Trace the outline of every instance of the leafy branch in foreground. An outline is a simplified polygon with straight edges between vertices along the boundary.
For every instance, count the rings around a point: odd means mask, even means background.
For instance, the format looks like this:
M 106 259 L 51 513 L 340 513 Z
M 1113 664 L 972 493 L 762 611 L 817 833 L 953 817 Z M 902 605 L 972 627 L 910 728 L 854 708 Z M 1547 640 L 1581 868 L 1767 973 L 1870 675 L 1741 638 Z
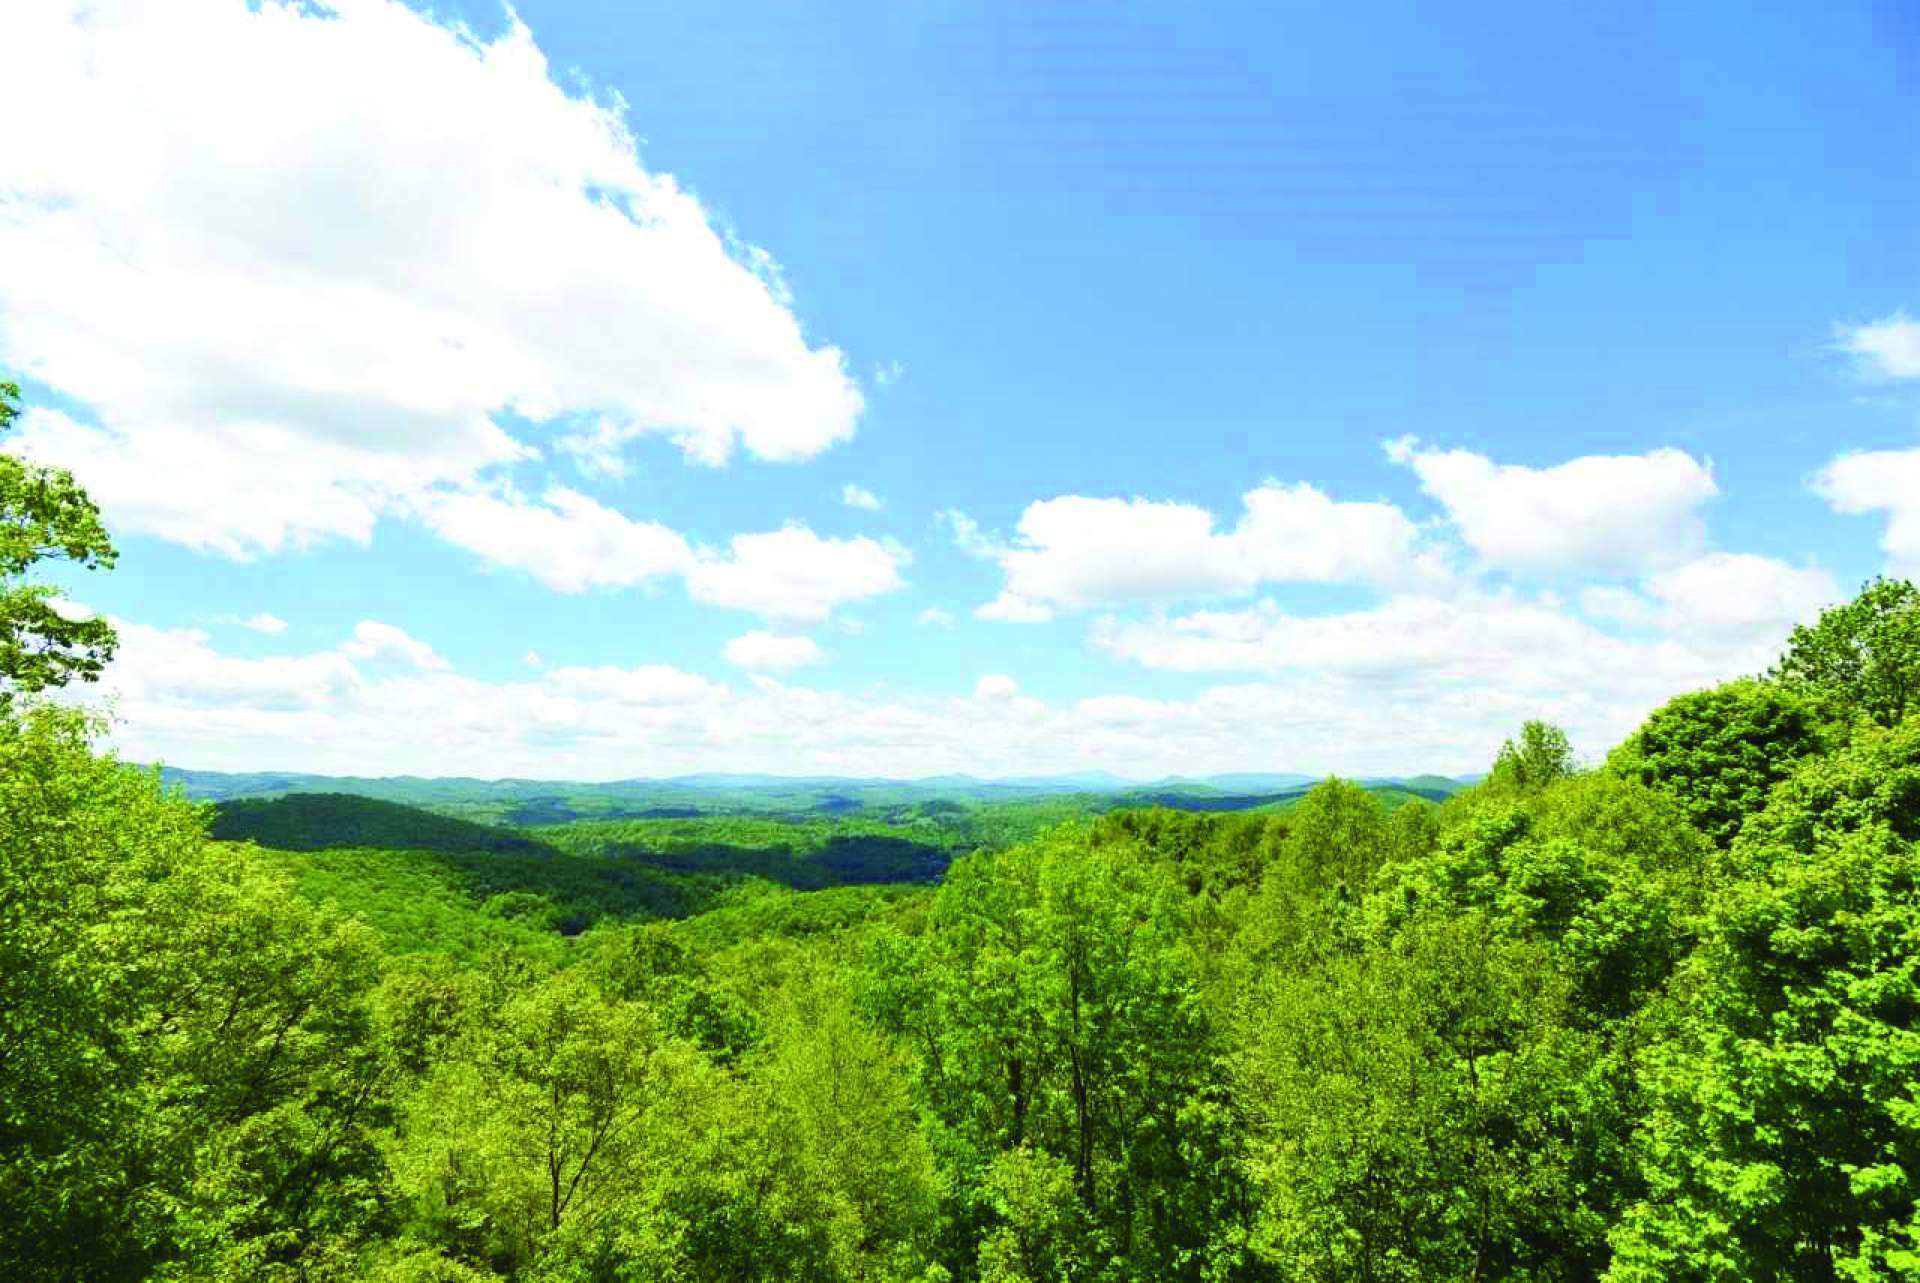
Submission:
M 0 707 L 11 700 L 11 691 L 32 692 L 63 686 L 72 680 L 95 681 L 117 648 L 116 632 L 104 618 L 79 614 L 63 602 L 54 586 L 20 582 L 41 561 L 65 561 L 87 569 L 111 567 L 117 556 L 97 508 L 69 471 L 30 463 L 0 452 Z M 20 415 L 18 384 L 0 381 L 0 434 Z

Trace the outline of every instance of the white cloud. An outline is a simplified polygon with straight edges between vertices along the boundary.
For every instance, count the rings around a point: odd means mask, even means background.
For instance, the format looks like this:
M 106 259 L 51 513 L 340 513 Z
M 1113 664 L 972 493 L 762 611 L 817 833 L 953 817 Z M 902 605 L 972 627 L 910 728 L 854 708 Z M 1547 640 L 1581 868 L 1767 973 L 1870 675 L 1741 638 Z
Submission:
M 1660 625 L 1675 636 L 1725 639 L 1757 636 L 1771 643 L 1782 637 L 1797 622 L 1809 622 L 1842 596 L 1838 585 L 1824 569 L 1795 567 L 1776 560 L 1749 554 L 1715 553 L 1649 577 L 1646 590 L 1660 605 Z
M 1196 612 L 1141 621 L 1101 620 L 1091 636 L 1096 647 L 1149 668 L 1198 673 L 1252 672 L 1287 685 L 1317 684 L 1344 691 L 1356 708 L 1418 708 L 1422 725 L 1443 708 L 1469 740 L 1475 727 L 1538 716 L 1563 723 L 1595 752 L 1612 746 L 1652 708 L 1675 694 L 1762 669 L 1777 656 L 1784 621 L 1769 631 L 1753 627 L 1753 619 L 1699 612 L 1700 630 L 1691 636 L 1620 637 L 1556 608 L 1509 594 L 1469 593 L 1453 597 L 1402 595 L 1362 610 L 1324 616 L 1292 615 L 1269 600 L 1243 610 Z M 1356 731 L 1391 755 L 1392 723 Z
M 1889 516 L 1881 543 L 1890 573 L 1902 575 L 1920 575 L 1920 449 L 1855 453 L 1836 458 L 1811 479 L 1812 488 L 1836 511 L 1851 516 L 1883 511 Z
M 552 668 L 497 683 L 409 667 L 366 668 L 339 651 L 251 660 L 223 655 L 199 632 L 160 630 L 121 620 L 122 651 L 102 685 L 76 694 L 113 700 L 119 748 L 130 758 L 217 769 L 301 769 L 359 774 L 419 773 L 604 780 L 714 770 L 907 776 L 963 772 L 1004 776 L 1099 767 L 1134 776 L 1254 769 L 1391 773 L 1484 770 L 1500 742 L 1524 717 L 1543 716 L 1567 726 L 1583 754 L 1597 755 L 1626 733 L 1645 709 L 1679 690 L 1758 666 L 1746 653 L 1619 641 L 1588 627 L 1543 617 L 1520 601 L 1487 625 L 1474 624 L 1472 602 L 1447 615 L 1432 602 L 1386 609 L 1371 625 L 1321 625 L 1295 652 L 1337 661 L 1261 669 L 1255 680 L 1222 682 L 1179 699 L 1149 699 L 1120 690 L 1049 704 L 994 681 L 963 697 L 865 697 L 788 684 L 764 675 L 734 686 L 663 665 Z M 1417 672 L 1367 667 L 1359 647 L 1391 643 L 1419 662 Z M 1476 639 L 1493 643 L 1471 651 L 1448 650 Z
M 522 656 L 522 663 L 528 668 L 539 670 L 545 668 L 545 662 L 539 653 L 534 650 L 529 650 Z
M 951 630 L 955 625 L 955 619 L 951 613 L 941 608 L 931 606 L 920 611 L 916 618 L 916 625 L 920 627 L 929 627 L 944 630 Z
M 1675 639 L 1707 644 L 1755 641 L 1779 642 L 1796 623 L 1808 622 L 1841 597 L 1839 586 L 1828 572 L 1814 567 L 1801 567 L 1753 554 L 1713 553 L 1648 577 L 1636 590 L 1609 584 L 1583 588 L 1579 602 L 1585 615 L 1639 629 L 1655 629 Z
M 1765 667 L 1794 623 L 1809 621 L 1840 595 L 1829 574 L 1751 555 L 1716 553 L 1648 578 L 1640 592 L 1605 586 L 1583 592 L 1580 607 L 1589 616 L 1657 632 L 1645 637 L 1618 637 L 1578 618 L 1551 594 L 1532 599 L 1505 592 L 1469 591 L 1447 597 L 1404 593 L 1363 609 L 1324 615 L 1296 615 L 1265 599 L 1246 609 L 1202 611 L 1130 621 L 1109 616 L 1097 621 L 1091 639 L 1100 649 L 1151 668 L 1193 672 L 1314 671 L 1396 683 L 1492 683 L 1542 692 L 1575 689 L 1673 694 L 1699 683 Z
M 522 24 L 486 41 L 392 0 L 342 0 L 330 7 L 237 0 L 48 1 L 0 6 L 1 119 L 36 122 L 11 134 L 0 183 L 0 361 L 85 403 L 94 422 L 43 412 L 23 424 L 17 449 L 73 468 L 118 526 L 238 558 L 332 538 L 367 541 L 375 522 L 439 486 L 467 487 L 533 449 L 502 426 L 507 411 L 616 471 L 622 444 L 641 434 L 665 435 L 695 461 L 718 464 L 738 450 L 769 460 L 805 459 L 852 435 L 863 403 L 839 351 L 805 336 L 765 251 L 731 242 L 675 179 L 644 168 L 617 103 L 563 90 Z
M 1382 502 L 1337 502 L 1310 485 L 1269 482 L 1244 494 L 1242 517 L 1231 530 L 1216 531 L 1214 514 L 1196 505 L 1163 501 L 1065 496 L 1032 504 L 1021 515 L 1011 542 L 986 537 L 965 513 L 945 514 L 963 551 L 998 563 L 1007 576 L 1001 595 L 975 612 L 983 618 L 1039 623 L 1056 611 L 1170 601 L 1188 597 L 1245 594 L 1266 583 L 1392 583 L 1442 579 L 1445 570 L 1437 557 L 1420 549 L 1418 530 L 1396 507 Z
M 149 534 L 198 550 L 242 559 L 331 536 L 366 544 L 380 515 L 392 508 L 400 494 L 417 492 L 434 481 L 467 479 L 488 465 L 519 459 L 525 451 L 492 424 L 477 424 L 463 436 L 418 434 L 393 424 L 391 452 L 340 445 L 283 424 L 259 422 L 226 434 L 206 426 L 212 419 L 176 424 L 153 422 L 126 432 L 84 424 L 61 412 L 35 406 L 20 418 L 7 451 L 73 470 L 116 529 Z M 0 355 L 12 321 L 0 297 Z M 0 258 L 5 255 L 5 202 L 0 200 Z
M 1046 623 L 1055 617 L 1052 607 L 1004 590 L 994 599 L 975 608 L 973 613 L 976 618 L 1013 623 Z
M 755 612 L 771 620 L 798 624 L 819 623 L 842 604 L 890 592 L 904 585 L 898 569 L 908 560 L 906 550 L 862 536 L 846 539 L 822 537 L 803 525 L 792 524 L 774 532 L 734 535 L 726 553 L 704 553 L 686 573 L 687 590 L 694 599 L 708 604 Z
M 728 689 L 703 677 L 664 665 L 655 664 L 626 669 L 611 665 L 565 667 L 553 670 L 547 675 L 546 686 L 549 691 L 587 700 L 603 698 L 616 702 L 653 707 L 695 707 L 707 703 Z
M 288 715 L 306 710 L 340 707 L 354 701 L 365 682 L 350 658 L 337 650 L 297 656 L 235 658 L 215 651 L 207 633 L 196 629 L 162 630 L 115 618 L 114 623 L 121 640 L 120 650 L 102 685 L 120 701 L 123 712 L 134 712 L 153 729 L 189 723 L 204 711 L 240 707 L 269 722 L 286 726 Z
M 728 662 L 747 671 L 782 673 L 821 662 L 826 655 L 811 638 L 803 635 L 776 634 L 764 631 L 753 631 L 731 639 L 724 647 L 724 655 Z
M 1006 544 L 986 534 L 977 521 L 966 513 L 957 509 L 949 509 L 936 513 L 936 524 L 951 527 L 955 545 L 967 556 L 982 560 L 995 560 L 1006 551 Z
M 1719 492 L 1708 465 L 1675 448 L 1660 448 L 1641 455 L 1580 457 L 1547 469 L 1498 464 L 1471 451 L 1426 449 L 1411 437 L 1387 444 L 1389 458 L 1414 470 L 1425 492 L 1440 502 L 1466 542 L 1490 568 L 1526 572 L 1584 571 L 1606 573 L 1639 573 L 1685 561 L 1703 546 L 1706 531 L 1699 509 Z
M 445 671 L 451 666 L 427 644 L 415 638 L 396 626 L 373 620 L 364 620 L 355 626 L 352 639 L 341 647 L 341 653 L 353 659 L 363 660 L 396 659 L 422 670 Z
M 694 563 L 694 552 L 683 537 L 659 523 L 633 520 L 576 491 L 558 486 L 547 489 L 537 502 L 504 487 L 494 491 L 441 491 L 414 501 L 419 517 L 444 539 L 479 555 L 488 563 L 522 569 L 556 591 L 571 592 L 636 585 L 658 578 L 686 573 Z
M 978 679 L 975 690 L 976 696 L 984 699 L 1001 700 L 1011 699 L 1018 694 L 1019 688 L 1014 678 L 1004 674 L 985 674 Z
M 240 627 L 266 635 L 278 635 L 285 632 L 288 626 L 286 621 L 268 612 L 259 612 L 250 616 L 222 615 L 215 618 L 213 622 Z
M 1634 628 L 1646 628 L 1656 624 L 1659 614 L 1657 606 L 1636 590 L 1615 585 L 1594 585 L 1582 589 L 1579 598 L 1581 610 L 1591 618 L 1608 621 Z
M 1265 599 L 1246 609 L 1200 611 L 1133 622 L 1106 617 L 1096 624 L 1092 639 L 1101 649 L 1152 668 L 1194 672 L 1312 670 L 1403 681 L 1419 676 L 1494 677 L 1510 666 L 1548 672 L 1542 659 L 1592 643 L 1604 645 L 1605 637 L 1565 614 L 1510 596 L 1470 593 L 1456 598 L 1398 596 L 1366 609 L 1329 615 L 1295 615 Z
M 1920 321 L 1900 311 L 1879 320 L 1859 325 L 1838 326 L 1838 348 L 1854 358 L 1860 369 L 1871 376 L 1891 380 L 1920 379 Z
M 1337 502 L 1309 484 L 1281 485 L 1269 482 L 1242 497 L 1246 510 L 1233 536 L 1255 582 L 1400 584 L 1444 578 L 1444 568 L 1436 556 L 1419 552 L 1417 527 L 1395 506 L 1385 502 Z
M 898 570 L 910 559 L 905 549 L 864 536 L 842 539 L 820 536 L 804 525 L 790 524 L 775 531 L 735 535 L 725 549 L 696 549 L 678 533 L 658 523 L 634 520 L 566 487 L 551 487 L 536 501 L 503 486 L 492 491 L 439 492 L 414 504 L 422 519 L 446 540 L 476 553 L 490 564 L 523 570 L 555 590 L 570 593 L 643 584 L 670 577 L 682 578 L 692 599 L 785 622 L 819 623 L 841 605 L 895 590 L 904 584 Z
M 883 507 L 883 503 L 875 494 L 858 484 L 850 482 L 843 486 L 840 499 L 844 505 L 852 508 L 869 511 L 878 511 Z

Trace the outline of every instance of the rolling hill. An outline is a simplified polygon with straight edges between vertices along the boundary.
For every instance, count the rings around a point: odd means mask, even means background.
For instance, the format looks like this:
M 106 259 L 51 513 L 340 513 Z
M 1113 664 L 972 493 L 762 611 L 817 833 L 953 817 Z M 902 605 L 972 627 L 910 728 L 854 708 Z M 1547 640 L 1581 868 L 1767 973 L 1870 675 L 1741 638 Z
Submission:
M 679 819 L 751 815 L 791 819 L 843 816 L 903 825 L 936 816 L 1014 807 L 1063 818 L 1129 807 L 1159 805 L 1206 812 L 1285 808 L 1319 778 L 1297 773 L 1213 775 L 1138 782 L 1097 773 L 995 780 L 953 775 L 919 780 L 749 775 L 712 775 L 602 782 L 414 777 L 341 777 L 279 772 L 229 773 L 163 768 L 163 780 L 195 799 L 225 803 L 300 795 L 351 795 L 419 808 L 445 816 L 490 825 L 549 826 L 589 819 Z M 1391 804 L 1405 794 L 1438 802 L 1465 785 L 1438 774 L 1361 780 Z

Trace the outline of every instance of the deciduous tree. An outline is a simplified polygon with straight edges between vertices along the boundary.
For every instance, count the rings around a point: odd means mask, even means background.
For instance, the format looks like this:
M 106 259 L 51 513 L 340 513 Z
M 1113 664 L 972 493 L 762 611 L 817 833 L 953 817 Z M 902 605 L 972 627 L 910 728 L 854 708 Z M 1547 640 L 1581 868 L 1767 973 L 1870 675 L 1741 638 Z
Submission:
M 68 471 L 33 464 L 0 451 L 0 710 L 5 708 L 15 692 L 34 692 L 80 680 L 95 681 L 115 651 L 117 635 L 105 618 L 79 613 L 64 604 L 53 586 L 22 581 L 40 562 L 62 561 L 86 568 L 111 567 L 117 556 L 96 507 Z M 20 391 L 16 384 L 0 382 L 0 433 L 4 433 L 18 415 Z
M 1909 580 L 1876 578 L 1850 602 L 1824 610 L 1814 624 L 1797 626 L 1774 673 L 1782 680 L 1830 701 L 1845 715 L 1866 717 L 1883 726 L 1892 726 L 1920 705 L 1920 590 Z

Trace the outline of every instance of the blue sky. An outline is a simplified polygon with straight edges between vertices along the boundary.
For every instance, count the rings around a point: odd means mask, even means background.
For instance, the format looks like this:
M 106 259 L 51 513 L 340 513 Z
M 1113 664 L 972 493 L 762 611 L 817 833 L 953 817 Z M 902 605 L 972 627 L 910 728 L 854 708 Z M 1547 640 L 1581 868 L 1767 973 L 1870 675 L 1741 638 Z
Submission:
M 1597 756 L 1663 696 L 1765 664 L 1788 627 L 1875 573 L 1920 570 L 1920 167 L 1920 22 L 1901 6 L 1086 5 L 790 4 L 726 11 L 686 4 L 464 3 L 418 10 L 381 0 L 302 8 L 200 1 L 21 7 L 0 20 L 20 73 L 0 87 L 0 119 L 40 121 L 0 172 L 0 361 L 35 407 L 7 447 L 73 469 L 100 499 L 124 551 L 113 574 L 63 580 L 73 601 L 121 620 L 127 645 L 105 690 L 124 752 L 190 766 L 612 778 L 705 769 L 859 773 L 1477 769 L 1521 716 L 1555 717 Z

